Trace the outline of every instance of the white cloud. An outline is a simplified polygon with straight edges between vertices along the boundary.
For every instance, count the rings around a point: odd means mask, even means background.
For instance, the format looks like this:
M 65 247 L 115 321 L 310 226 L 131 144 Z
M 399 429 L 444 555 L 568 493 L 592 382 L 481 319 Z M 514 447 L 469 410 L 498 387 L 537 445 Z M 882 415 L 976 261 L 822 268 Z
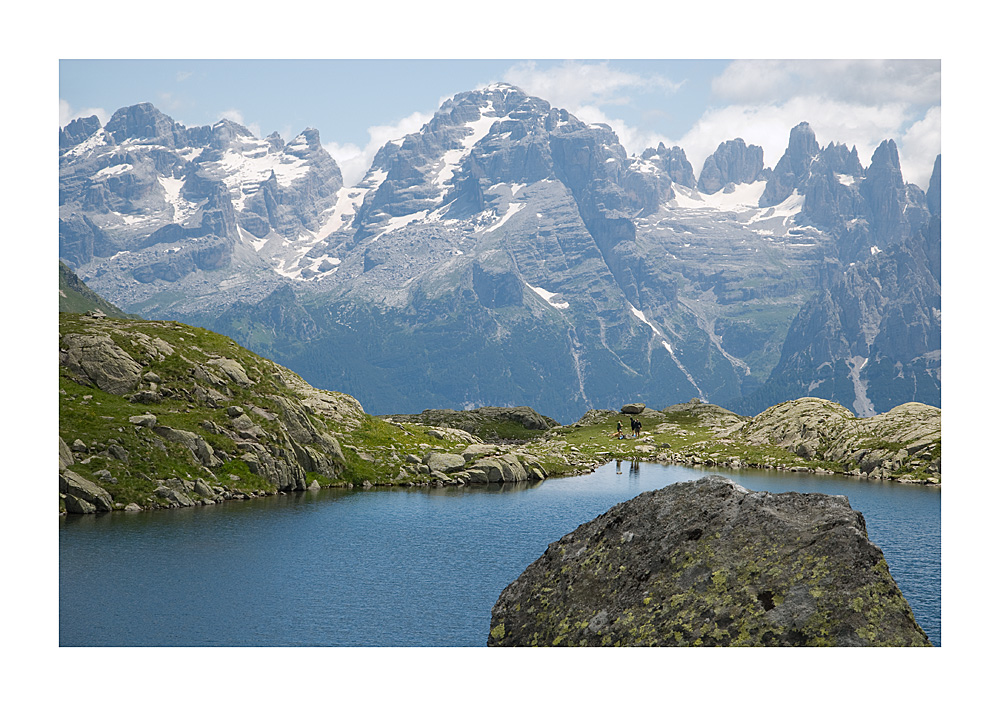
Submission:
M 629 93 L 647 90 L 655 90 L 667 93 L 675 93 L 681 84 L 677 83 L 658 75 L 644 76 L 612 68 L 606 63 L 587 63 L 568 61 L 549 69 L 538 69 L 536 62 L 521 62 L 508 69 L 504 76 L 504 80 L 519 87 L 529 94 L 543 98 L 555 107 L 564 108 L 575 114 L 585 107 L 625 103 L 629 102 Z
M 934 107 L 927 111 L 923 119 L 915 122 L 899 140 L 901 167 L 908 181 L 915 184 L 926 191 L 933 168 L 934 161 L 941 152 L 941 107 Z
M 417 131 L 432 118 L 431 114 L 414 112 L 393 124 L 368 127 L 369 141 L 363 148 L 351 143 L 342 144 L 334 142 L 324 144 L 324 148 L 334 158 L 341 170 L 345 185 L 351 186 L 363 179 L 371 165 L 375 155 L 386 143 Z
M 720 76 L 712 81 L 713 92 L 724 101 L 746 104 L 781 102 L 803 95 L 823 96 L 831 100 L 866 105 L 875 105 L 900 102 L 919 105 L 938 104 L 941 96 L 941 62 L 937 60 L 748 60 L 731 62 Z
M 99 119 L 103 127 L 110 118 L 110 114 L 104 108 L 85 108 L 74 110 L 66 100 L 60 98 L 59 105 L 59 123 L 60 127 L 64 127 L 74 119 L 96 115 Z

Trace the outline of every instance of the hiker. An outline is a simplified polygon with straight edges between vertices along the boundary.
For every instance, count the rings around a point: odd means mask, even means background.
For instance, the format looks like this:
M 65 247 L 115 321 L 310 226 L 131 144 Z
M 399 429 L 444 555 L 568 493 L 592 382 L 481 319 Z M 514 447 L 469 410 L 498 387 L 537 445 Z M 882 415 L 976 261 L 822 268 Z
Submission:
M 624 438 L 622 425 L 621 420 L 618 420 L 617 425 L 617 433 L 618 439 L 622 439 Z
M 638 423 L 634 417 L 630 417 L 630 422 L 632 434 L 633 438 L 636 435 L 637 431 L 637 425 Z
M 635 437 L 638 438 L 640 435 L 642 426 L 640 421 L 636 420 L 635 421 L 635 425 L 634 429 L 635 433 Z

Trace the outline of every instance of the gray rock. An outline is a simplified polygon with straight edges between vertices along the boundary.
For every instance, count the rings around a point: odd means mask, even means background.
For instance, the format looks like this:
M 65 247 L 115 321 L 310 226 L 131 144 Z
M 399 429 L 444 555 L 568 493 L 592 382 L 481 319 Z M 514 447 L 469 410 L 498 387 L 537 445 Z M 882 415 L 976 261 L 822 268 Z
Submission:
M 465 448 L 461 453 L 466 462 L 472 461 L 476 457 L 495 453 L 500 449 L 496 445 L 480 444 L 472 444 Z
M 487 472 L 481 469 L 473 467 L 475 468 L 466 469 L 464 472 L 467 476 L 467 482 L 471 484 L 488 484 L 490 481 Z
M 75 461 L 73 454 L 70 448 L 60 436 L 59 441 L 59 470 L 62 471 L 68 466 L 72 465 Z
M 177 489 L 163 485 L 158 487 L 154 490 L 154 494 L 158 497 L 165 499 L 172 503 L 185 507 L 191 507 L 196 504 L 187 494 Z
M 863 517 L 840 495 L 751 492 L 722 477 L 710 476 L 643 494 L 617 506 L 554 543 L 502 592 L 493 609 L 489 646 L 546 645 L 747 645 L 927 646 L 931 645 L 891 576 L 881 551 L 868 540 Z
M 508 483 L 525 481 L 529 479 L 529 473 L 514 454 L 505 454 L 501 456 L 481 459 L 474 463 L 469 470 L 485 474 L 489 483 Z M 479 482 L 477 479 L 471 482 Z
M 214 498 L 215 493 L 204 479 L 198 478 L 194 484 L 193 491 L 204 498 Z
M 142 367 L 106 334 L 71 334 L 63 335 L 60 344 L 60 362 L 76 375 L 80 375 L 103 391 L 115 395 L 123 395 L 135 389 L 139 381 Z
M 113 501 L 110 493 L 91 481 L 70 470 L 64 470 L 59 477 L 59 491 L 69 497 L 73 497 L 93 506 L 97 512 L 110 512 L 113 508 Z
M 139 512 L 143 509 L 137 504 L 133 502 L 127 505 L 122 509 L 126 512 Z
M 465 470 L 470 471 L 470 478 L 475 482 L 480 482 L 477 478 L 486 477 L 484 482 L 491 483 L 498 483 L 503 482 L 504 467 L 499 458 L 488 458 L 476 461 L 470 468 Z
M 146 414 L 131 416 L 129 418 L 129 422 L 137 426 L 152 427 L 157 425 L 157 418 L 155 414 L 146 413 Z
M 66 495 L 64 500 L 67 513 L 74 514 L 94 514 L 97 510 L 95 505 L 81 498 L 70 495 Z
M 646 405 L 642 403 L 630 403 L 622 406 L 621 411 L 622 414 L 631 415 L 638 415 L 643 413 L 646 409 Z
M 218 466 L 222 463 L 214 454 L 212 447 L 196 433 L 164 426 L 155 426 L 151 429 L 158 435 L 168 441 L 179 444 L 189 450 L 198 462 L 210 467 Z
M 227 358 L 215 358 L 208 361 L 208 364 L 217 367 L 231 381 L 242 387 L 249 387 L 252 383 L 243 366 L 237 361 Z
M 129 461 L 129 455 L 123 447 L 117 444 L 110 444 L 107 450 L 110 455 L 115 458 L 126 463 Z
M 160 392 L 151 390 L 141 390 L 131 395 L 130 395 L 128 399 L 131 404 L 154 404 L 163 401 L 163 396 Z
M 436 472 L 445 474 L 454 472 L 462 469 L 465 464 L 465 458 L 460 455 L 448 453 L 432 452 L 423 458 L 423 463 L 426 464 L 432 475 Z

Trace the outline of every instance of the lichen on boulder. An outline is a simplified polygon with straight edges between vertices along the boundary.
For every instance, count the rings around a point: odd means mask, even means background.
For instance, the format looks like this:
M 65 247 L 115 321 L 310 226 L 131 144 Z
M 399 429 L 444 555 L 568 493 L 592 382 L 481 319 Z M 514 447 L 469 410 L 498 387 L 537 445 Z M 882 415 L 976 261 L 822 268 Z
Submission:
M 502 592 L 493 609 L 488 645 L 661 646 L 930 646 L 889 571 L 881 550 L 869 541 L 862 513 L 853 510 L 845 497 L 815 494 L 752 492 L 721 476 L 711 476 L 642 494 L 617 506 L 554 543 Z

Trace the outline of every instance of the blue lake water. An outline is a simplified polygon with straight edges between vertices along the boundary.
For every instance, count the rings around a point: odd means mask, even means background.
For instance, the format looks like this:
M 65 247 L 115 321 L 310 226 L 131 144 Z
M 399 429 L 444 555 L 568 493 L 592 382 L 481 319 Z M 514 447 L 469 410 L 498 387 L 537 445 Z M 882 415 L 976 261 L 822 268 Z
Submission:
M 487 640 L 491 609 L 501 591 L 553 542 L 614 506 L 643 492 L 708 474 L 686 467 L 623 463 L 619 475 L 613 462 L 588 475 L 533 484 L 415 489 L 328 490 L 168 511 L 60 518 L 59 626 L 61 646 L 484 646 Z M 814 492 L 848 496 L 853 508 L 864 514 L 870 539 L 883 550 L 893 576 L 934 645 L 941 645 L 941 554 L 940 489 L 839 476 L 728 470 L 724 474 L 750 490 Z

